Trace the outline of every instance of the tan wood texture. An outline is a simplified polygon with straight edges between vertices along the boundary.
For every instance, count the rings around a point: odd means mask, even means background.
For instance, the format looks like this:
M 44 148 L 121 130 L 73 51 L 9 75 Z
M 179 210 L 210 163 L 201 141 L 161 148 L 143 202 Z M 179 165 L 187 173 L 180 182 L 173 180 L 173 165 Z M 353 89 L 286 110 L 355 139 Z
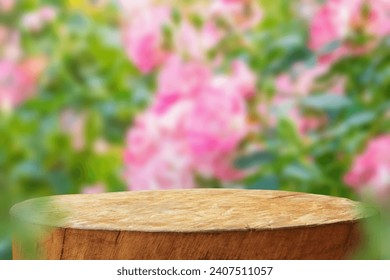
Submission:
M 21 223 L 44 229 L 46 234 L 40 235 L 31 248 L 36 251 L 36 258 L 57 260 L 100 259 L 106 260 L 121 259 L 318 259 L 347 259 L 359 243 L 359 223 L 363 218 L 358 209 L 359 203 L 342 198 L 308 194 L 277 191 L 210 189 L 187 190 L 129 192 L 86 195 L 68 195 L 30 200 L 14 206 L 11 210 L 11 215 Z M 16 237 L 14 241 L 14 259 L 25 259 L 27 247 L 23 241 Z

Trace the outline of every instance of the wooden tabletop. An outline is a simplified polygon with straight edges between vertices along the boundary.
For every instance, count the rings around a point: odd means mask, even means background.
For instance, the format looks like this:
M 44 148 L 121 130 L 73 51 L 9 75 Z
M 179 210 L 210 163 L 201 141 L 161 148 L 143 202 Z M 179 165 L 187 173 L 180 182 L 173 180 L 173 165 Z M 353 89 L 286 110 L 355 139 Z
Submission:
M 125 192 L 81 195 L 65 195 L 29 200 L 16 205 L 11 210 L 11 215 L 17 218 L 22 219 L 33 224 L 75 229 L 150 232 L 210 232 L 291 228 L 305 226 L 311 226 L 354 221 L 363 218 L 358 209 L 359 203 L 343 198 L 309 194 L 279 191 L 218 189 L 193 189 L 184 190 Z

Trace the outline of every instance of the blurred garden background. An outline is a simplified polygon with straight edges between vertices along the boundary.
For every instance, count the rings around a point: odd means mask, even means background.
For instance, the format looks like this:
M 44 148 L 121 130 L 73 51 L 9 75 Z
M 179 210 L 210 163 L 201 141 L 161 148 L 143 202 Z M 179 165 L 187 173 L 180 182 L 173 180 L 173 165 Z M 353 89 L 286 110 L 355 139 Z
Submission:
M 47 195 L 184 188 L 234 188 L 286 190 L 340 196 L 363 201 L 377 208 L 378 214 L 365 228 L 368 238 L 356 258 L 390 259 L 390 92 L 390 0 L 272 0 L 193 0 L 189 1 L 149 0 L 0 0 L 0 259 L 11 259 L 11 233 L 7 211 L 14 203 L 30 198 Z

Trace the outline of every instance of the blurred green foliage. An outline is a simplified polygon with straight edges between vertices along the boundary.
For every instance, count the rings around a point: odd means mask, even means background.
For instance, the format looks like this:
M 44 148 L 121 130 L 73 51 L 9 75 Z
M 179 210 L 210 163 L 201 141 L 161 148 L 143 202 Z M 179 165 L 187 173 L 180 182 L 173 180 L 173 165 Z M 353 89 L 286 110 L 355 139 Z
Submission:
M 127 129 L 131 126 L 134 116 L 147 105 L 154 87 L 152 77 L 141 75 L 128 60 L 121 44 L 120 21 L 115 3 L 98 9 L 87 1 L 51 1 L 28 0 L 19 2 L 16 10 L 5 16 L 1 15 L 0 23 L 19 27 L 21 17 L 25 12 L 33 10 L 46 3 L 58 8 L 59 14 L 57 20 L 37 33 L 22 31 L 22 46 L 26 55 L 44 55 L 48 57 L 49 65 L 41 78 L 37 95 L 9 114 L 0 114 L 0 259 L 11 258 L 10 231 L 8 212 L 13 203 L 29 198 L 59 194 L 80 193 L 85 186 L 103 184 L 107 191 L 121 191 L 126 189 L 122 176 L 122 155 Z M 264 143 L 263 149 L 236 159 L 236 167 L 253 170 L 241 184 L 248 189 L 277 189 L 307 192 L 356 198 L 350 189 L 344 185 L 342 178 L 350 166 L 353 159 L 373 136 L 390 132 L 390 123 L 387 114 L 390 108 L 389 94 L 390 84 L 390 38 L 365 56 L 345 58 L 334 65 L 329 73 L 321 79 L 325 81 L 341 75 L 346 79 L 345 96 L 330 95 L 325 91 L 300 99 L 300 108 L 315 114 L 326 116 L 329 124 L 303 138 L 289 118 L 282 118 L 274 128 L 266 128 L 253 137 Z M 240 58 L 246 60 L 257 73 L 259 80 L 257 101 L 268 100 L 275 94 L 274 80 L 277 75 L 290 71 L 297 62 L 303 62 L 308 66 L 316 64 L 318 58 L 307 48 L 308 28 L 304 19 L 297 17 L 293 1 L 285 0 L 263 1 L 264 18 L 256 33 L 245 34 L 248 43 L 233 40 L 225 42 L 220 46 L 228 58 Z M 360 258 L 390 258 L 388 243 L 390 219 L 386 211 L 369 225 L 369 234 L 377 236 L 374 242 L 367 245 Z M 85 141 L 81 148 L 75 149 L 73 135 L 63 130 L 64 111 L 83 118 L 82 135 Z M 104 151 L 97 151 L 96 145 L 101 141 L 106 143 Z M 262 124 L 261 116 L 255 116 L 257 121 Z M 208 183 L 220 186 L 219 182 Z
M 9 208 L 17 202 L 28 198 L 60 194 L 80 193 L 84 187 L 102 183 L 108 191 L 121 191 L 126 189 L 122 176 L 122 151 L 127 131 L 135 114 L 147 103 L 151 86 L 147 77 L 141 76 L 128 60 L 121 45 L 120 25 L 117 7 L 113 4 L 98 9 L 81 1 L 34 1 L 18 1 L 17 8 L 5 17 L 1 16 L 0 23 L 15 27 L 19 26 L 21 18 L 26 12 L 32 11 L 45 4 L 53 5 L 59 10 L 58 19 L 38 32 L 29 32 L 20 28 L 22 47 L 25 56 L 44 55 L 48 58 L 49 64 L 42 76 L 36 96 L 15 109 L 10 113 L 2 112 L 0 118 L 0 259 L 10 259 L 10 228 L 8 216 Z M 76 150 L 73 144 L 73 135 L 62 128 L 66 112 L 82 117 L 83 125 L 80 133 L 85 143 Z M 97 151 L 100 140 L 104 146 L 103 151 Z
M 354 159 L 364 148 L 370 139 L 378 135 L 388 134 L 390 130 L 389 112 L 390 108 L 389 94 L 390 84 L 390 38 L 386 38 L 375 49 L 364 55 L 347 57 L 334 64 L 328 73 L 320 79 L 325 82 L 341 75 L 346 83 L 344 96 L 331 95 L 326 92 L 315 92 L 308 97 L 302 97 L 299 103 L 301 109 L 327 118 L 327 125 L 302 137 L 288 116 L 278 122 L 277 126 L 266 131 L 262 130 L 257 136 L 264 144 L 263 149 L 252 154 L 247 154 L 236 160 L 236 167 L 255 171 L 243 182 L 247 187 L 253 189 L 277 189 L 306 192 L 360 199 L 343 182 L 343 177 L 348 171 Z M 276 75 L 292 71 L 295 62 L 303 62 L 309 67 L 317 64 L 318 58 L 307 49 L 308 28 L 306 23 L 292 14 L 294 1 L 276 0 L 274 1 L 262 1 L 266 17 L 261 27 L 261 32 L 258 38 L 254 38 L 253 53 L 248 57 L 254 69 L 262 69 L 259 74 L 261 95 L 262 100 L 266 100 L 274 95 L 274 79 Z M 390 259 L 390 249 L 388 243 L 390 219 L 388 206 L 373 204 L 378 213 L 364 225 L 366 230 L 365 244 L 356 257 L 366 259 Z M 334 42 L 324 52 L 332 51 L 338 42 Z
M 390 66 L 387 62 L 390 58 L 390 39 L 386 39 L 374 51 L 362 56 L 348 57 L 335 64 L 325 76 L 320 79 L 325 82 L 341 76 L 346 81 L 345 94 L 341 96 L 325 92 L 315 92 L 309 96 L 298 99 L 300 110 L 327 117 L 328 123 L 322 128 L 302 137 L 298 132 L 296 127 L 288 117 L 282 118 L 275 128 L 271 128 L 266 131 L 262 130 L 257 136 L 265 145 L 263 150 L 239 158 L 236 162 L 237 167 L 244 169 L 258 167 L 256 172 L 245 180 L 245 184 L 251 188 L 263 188 L 265 182 L 274 188 L 356 198 L 352 192 L 343 182 L 343 178 L 355 157 L 364 147 L 368 140 L 375 136 L 390 132 L 390 122 L 387 116 L 390 106 L 388 91 L 390 87 Z M 293 1 L 277 0 L 273 1 L 262 1 L 265 18 L 256 38 L 252 38 L 251 54 L 244 47 L 241 54 L 248 57 L 253 69 L 258 69 L 260 99 L 266 101 L 275 94 L 274 80 L 277 75 L 291 71 L 297 62 L 302 62 L 309 68 L 317 63 L 318 57 L 307 48 L 308 34 L 308 23 L 302 18 L 297 17 Z M 330 51 L 335 47 L 331 44 L 325 52 Z

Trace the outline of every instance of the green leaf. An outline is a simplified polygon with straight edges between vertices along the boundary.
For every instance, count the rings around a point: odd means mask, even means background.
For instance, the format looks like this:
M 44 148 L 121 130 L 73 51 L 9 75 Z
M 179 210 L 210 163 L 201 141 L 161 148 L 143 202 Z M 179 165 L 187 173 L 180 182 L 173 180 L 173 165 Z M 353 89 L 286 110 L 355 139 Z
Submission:
M 301 164 L 297 163 L 295 163 L 286 167 L 284 171 L 284 175 L 290 177 L 303 181 L 310 181 L 313 177 L 310 171 L 306 167 Z
M 352 129 L 357 128 L 370 123 L 376 118 L 376 114 L 372 112 L 364 112 L 353 115 L 334 129 L 330 131 L 330 135 L 334 136 L 338 136 L 346 133 Z
M 329 54 L 333 52 L 339 48 L 341 46 L 342 42 L 341 40 L 335 40 L 326 45 L 320 50 L 319 55 L 324 55 Z
M 319 110 L 331 111 L 332 110 L 339 110 L 348 107 L 352 105 L 352 101 L 348 98 L 349 97 L 330 94 L 320 94 L 318 95 L 308 96 L 301 101 L 301 104 L 305 107 L 312 109 Z
M 87 143 L 91 145 L 95 139 L 96 139 L 101 135 L 102 127 L 102 122 L 101 118 L 97 112 L 95 112 L 91 111 L 88 115 L 86 122 L 85 133 Z
M 174 8 L 171 13 L 171 15 L 173 22 L 177 25 L 179 25 L 182 21 L 182 15 L 181 15 L 179 10 L 176 8 Z
M 275 155 L 269 152 L 265 151 L 260 151 L 262 152 L 257 152 L 253 154 L 240 157 L 234 163 L 236 168 L 241 169 L 246 169 L 254 167 L 265 164 L 268 164 L 272 162 L 276 159 Z
M 279 47 L 284 48 L 288 50 L 301 46 L 303 44 L 303 40 L 300 34 L 294 33 L 292 34 L 287 34 L 277 41 L 275 43 L 275 47 Z
M 300 135 L 295 124 L 290 120 L 292 119 L 288 119 L 288 116 L 284 116 L 283 118 L 279 120 L 278 126 L 277 128 L 279 139 L 280 139 L 282 144 L 281 148 L 292 148 L 296 153 L 300 153 L 300 151 L 303 147 L 302 137 Z
M 200 15 L 198 15 L 194 14 L 196 15 L 191 15 L 189 19 L 190 19 L 191 23 L 197 28 L 198 28 L 198 29 L 202 27 L 204 23 L 203 21 L 204 21 Z
M 0 260 L 4 260 L 11 259 L 12 257 L 12 244 L 11 240 L 7 238 L 8 239 L 1 239 L 0 242 Z
M 345 125 L 349 127 L 356 127 L 370 123 L 371 121 L 375 119 L 376 115 L 372 112 L 364 112 L 362 113 L 361 113 L 354 115 L 346 120 L 344 124 Z
M 71 192 L 72 183 L 70 178 L 69 177 L 65 172 L 61 171 L 51 171 L 47 176 L 49 182 L 51 183 L 52 187 L 56 194 L 67 194 Z
M 253 189 L 272 190 L 276 190 L 280 189 L 280 182 L 278 177 L 273 175 L 268 175 L 261 178 L 261 179 L 257 181 L 253 184 L 248 186 L 247 188 L 249 189 Z
M 313 68 L 317 65 L 318 61 L 318 58 L 314 55 L 310 55 L 304 62 L 304 63 L 307 68 Z
M 69 17 L 68 23 L 68 27 L 74 32 L 81 32 L 84 34 L 86 33 L 87 29 L 91 24 L 91 23 L 86 16 L 79 12 L 76 12 Z
M 378 110 L 378 112 L 386 112 L 390 110 L 390 101 L 383 103 L 379 105 Z
M 9 177 L 15 179 L 20 178 L 41 179 L 45 175 L 42 170 L 40 164 L 35 160 L 24 160 L 24 161 L 14 167 L 10 175 L 12 175 Z

